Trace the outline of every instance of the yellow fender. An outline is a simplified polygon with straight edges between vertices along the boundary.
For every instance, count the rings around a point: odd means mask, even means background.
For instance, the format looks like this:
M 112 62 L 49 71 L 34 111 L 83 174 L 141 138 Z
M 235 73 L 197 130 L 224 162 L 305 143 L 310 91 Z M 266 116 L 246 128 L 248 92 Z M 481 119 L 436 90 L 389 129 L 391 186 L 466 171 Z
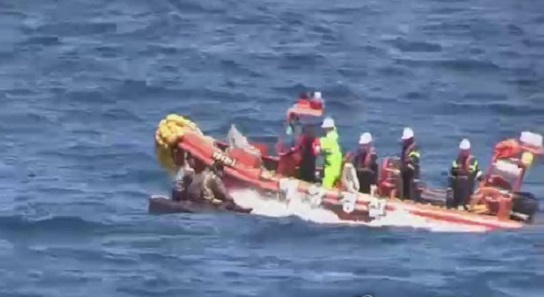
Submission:
M 202 133 L 196 124 L 182 116 L 175 114 L 171 114 L 159 122 L 154 136 L 156 152 L 156 156 L 160 166 L 172 175 L 179 169 L 175 164 L 172 154 L 172 149 L 176 147 L 181 137 L 188 132 L 196 132 L 202 135 Z

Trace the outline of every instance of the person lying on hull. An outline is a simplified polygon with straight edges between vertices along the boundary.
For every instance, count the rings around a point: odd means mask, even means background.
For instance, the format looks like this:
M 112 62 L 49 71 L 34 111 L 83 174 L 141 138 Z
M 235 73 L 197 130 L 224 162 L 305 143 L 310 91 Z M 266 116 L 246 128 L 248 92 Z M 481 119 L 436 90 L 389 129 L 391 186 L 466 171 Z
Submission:
M 178 186 L 174 192 L 174 197 L 178 197 L 176 201 L 185 200 L 201 204 L 207 204 L 216 208 L 234 211 L 249 212 L 249 209 L 245 209 L 237 205 L 232 197 L 228 192 L 223 182 L 223 165 L 217 161 L 210 167 L 200 160 L 191 156 L 187 157 L 188 165 L 194 169 L 191 173 L 183 175 L 182 182 L 177 182 Z
M 451 164 L 449 183 L 453 193 L 453 198 L 450 206 L 453 208 L 463 207 L 467 211 L 470 199 L 474 192 L 475 184 L 476 180 L 482 180 L 483 175 L 478 166 L 478 162 L 474 156 L 470 153 L 471 145 L 469 139 L 463 139 L 459 145 L 459 152 L 457 157 Z

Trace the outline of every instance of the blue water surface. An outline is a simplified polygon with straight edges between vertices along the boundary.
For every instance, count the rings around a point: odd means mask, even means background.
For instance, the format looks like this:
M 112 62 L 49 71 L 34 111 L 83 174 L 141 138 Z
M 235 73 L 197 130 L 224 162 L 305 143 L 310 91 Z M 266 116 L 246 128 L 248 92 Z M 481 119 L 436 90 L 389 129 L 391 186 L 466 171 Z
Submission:
M 493 144 L 505 137 L 518 136 L 523 129 L 544 133 L 544 2 L 536 0 L 421 0 L 417 1 L 233 0 L 0 0 L 0 296 L 347 296 L 517 296 L 529 297 L 544 296 L 544 233 L 542 211 L 535 225 L 518 232 L 496 232 L 487 234 L 441 233 L 393 227 L 375 228 L 321 225 L 294 218 L 271 218 L 228 214 L 148 216 L 147 197 L 154 193 L 168 193 L 169 182 L 154 156 L 153 137 L 157 123 L 170 112 L 190 115 L 208 133 L 221 137 L 232 122 L 252 137 L 273 138 L 279 131 L 285 110 L 301 90 L 321 90 L 325 97 L 329 114 L 335 116 L 345 149 L 351 148 L 363 131 L 373 132 L 380 155 L 397 153 L 402 127 L 413 126 L 422 150 L 424 178 L 436 187 L 445 184 L 445 173 L 462 137 L 470 137 L 474 153 L 486 167 Z M 525 188 L 544 198 L 544 170 L 541 161 L 529 174 Z

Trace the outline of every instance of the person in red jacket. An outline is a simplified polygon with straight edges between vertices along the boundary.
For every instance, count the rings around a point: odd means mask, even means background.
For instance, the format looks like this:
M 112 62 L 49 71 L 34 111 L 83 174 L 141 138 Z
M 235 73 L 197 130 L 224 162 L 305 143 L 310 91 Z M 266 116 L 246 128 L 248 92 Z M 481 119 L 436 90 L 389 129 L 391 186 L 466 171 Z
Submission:
M 316 138 L 312 127 L 308 126 L 303 128 L 303 133 L 299 139 L 298 144 L 296 148 L 300 157 L 299 168 L 298 173 L 299 179 L 309 182 L 314 183 L 316 180 L 315 171 L 316 173 L 316 164 L 317 156 L 314 151 L 313 145 Z

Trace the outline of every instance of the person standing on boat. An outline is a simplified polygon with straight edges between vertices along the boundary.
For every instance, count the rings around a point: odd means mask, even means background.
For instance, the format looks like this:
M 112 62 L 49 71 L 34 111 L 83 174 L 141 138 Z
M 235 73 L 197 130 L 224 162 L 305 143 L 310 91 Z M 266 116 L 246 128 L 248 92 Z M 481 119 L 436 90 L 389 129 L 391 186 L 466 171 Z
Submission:
M 453 160 L 450 172 L 450 187 L 453 192 L 453 198 L 451 206 L 455 208 L 462 206 L 466 211 L 474 190 L 476 179 L 480 180 L 482 177 L 482 173 L 479 169 L 477 159 L 470 153 L 471 145 L 469 139 L 463 139 L 459 145 L 459 152 L 457 158 Z
M 320 153 L 324 155 L 324 176 L 322 182 L 323 187 L 327 189 L 332 189 L 337 181 L 339 180 L 341 173 L 342 161 L 342 154 L 341 147 L 339 143 L 339 136 L 336 129 L 334 119 L 331 117 L 325 117 L 321 126 L 324 130 L 325 136 L 319 138 L 314 141 L 314 153 L 316 155 Z
M 377 161 L 377 155 L 375 149 L 372 144 L 372 135 L 367 132 L 361 135 L 359 141 L 359 146 L 351 161 L 355 168 L 357 173 L 357 177 L 359 181 L 360 187 L 359 191 L 362 193 L 371 194 L 376 188 L 379 167 Z
M 403 186 L 401 199 L 409 199 L 418 202 L 420 201 L 420 194 L 418 187 L 420 176 L 420 152 L 416 145 L 414 133 L 411 127 L 404 127 L 401 139 L 402 146 L 401 157 L 401 168 L 400 168 Z
M 314 183 L 316 179 L 316 166 L 317 156 L 314 151 L 313 144 L 316 139 L 313 127 L 307 126 L 302 129 L 302 134 L 296 148 L 298 154 L 300 154 L 300 160 L 298 172 L 298 178 L 302 180 L 307 182 Z

